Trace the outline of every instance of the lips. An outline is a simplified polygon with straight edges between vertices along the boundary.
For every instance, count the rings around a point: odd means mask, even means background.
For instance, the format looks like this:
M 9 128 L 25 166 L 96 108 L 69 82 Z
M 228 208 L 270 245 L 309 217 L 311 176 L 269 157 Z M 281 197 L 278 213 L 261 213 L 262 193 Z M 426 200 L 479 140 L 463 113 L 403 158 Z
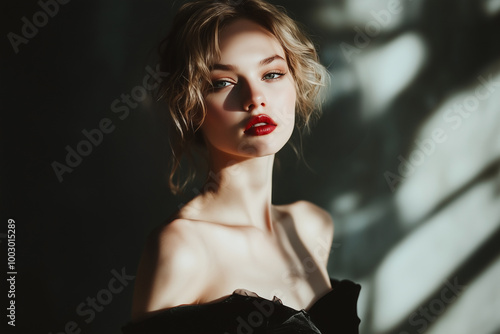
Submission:
M 260 114 L 252 117 L 247 124 L 244 131 L 245 134 L 253 136 L 257 136 L 266 135 L 272 132 L 277 126 L 277 125 L 272 118 L 264 114 Z

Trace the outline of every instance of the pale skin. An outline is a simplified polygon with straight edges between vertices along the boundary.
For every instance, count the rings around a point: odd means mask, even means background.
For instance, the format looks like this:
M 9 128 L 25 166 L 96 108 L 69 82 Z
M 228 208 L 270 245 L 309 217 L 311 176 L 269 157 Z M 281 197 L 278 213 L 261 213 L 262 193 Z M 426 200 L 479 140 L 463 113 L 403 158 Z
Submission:
M 295 82 L 288 68 L 285 52 L 275 37 L 255 23 L 246 19 L 239 19 L 226 27 L 219 36 L 221 59 L 212 71 L 212 79 L 215 89 L 206 96 L 208 111 L 202 130 L 209 153 L 211 174 L 216 176 L 206 184 L 205 190 L 181 209 L 172 221 L 151 234 L 146 244 L 137 273 L 132 311 L 132 322 L 159 311 L 179 305 L 209 303 L 225 298 L 235 292 L 271 299 L 277 295 L 285 305 L 299 310 L 307 309 L 319 298 L 331 289 L 326 267 L 333 237 L 333 223 L 329 214 L 313 204 L 303 201 L 287 205 L 273 205 L 271 201 L 272 189 L 272 172 L 275 155 L 288 140 L 293 130 L 296 98 Z M 271 117 L 278 125 L 272 133 L 261 136 L 249 136 L 243 132 L 249 117 L 263 113 Z

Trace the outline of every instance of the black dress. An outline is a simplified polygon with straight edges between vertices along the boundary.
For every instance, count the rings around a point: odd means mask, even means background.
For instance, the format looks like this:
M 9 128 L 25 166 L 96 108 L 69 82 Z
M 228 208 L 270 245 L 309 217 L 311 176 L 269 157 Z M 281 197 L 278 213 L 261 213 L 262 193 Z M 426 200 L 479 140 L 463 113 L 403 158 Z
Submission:
M 331 279 L 332 290 L 316 301 L 308 311 L 303 310 L 299 311 L 283 305 L 278 298 L 272 301 L 260 297 L 239 295 L 235 293 L 220 301 L 204 304 L 178 306 L 161 311 L 146 319 L 128 324 L 122 328 L 124 334 L 140 333 L 145 334 L 168 334 L 172 333 L 201 334 L 310 334 L 357 334 L 360 320 L 357 314 L 357 301 L 361 287 L 357 284 L 347 280 L 338 281 Z

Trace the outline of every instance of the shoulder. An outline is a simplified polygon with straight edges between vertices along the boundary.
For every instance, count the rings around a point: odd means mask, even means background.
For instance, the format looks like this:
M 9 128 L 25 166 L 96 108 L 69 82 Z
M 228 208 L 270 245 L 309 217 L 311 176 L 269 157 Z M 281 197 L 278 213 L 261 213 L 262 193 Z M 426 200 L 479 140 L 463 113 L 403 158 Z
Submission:
M 308 247 L 309 251 L 323 263 L 326 265 L 328 260 L 328 256 L 332 245 L 334 233 L 334 223 L 330 213 L 318 206 L 308 201 L 301 200 L 285 206 L 284 207 L 288 215 L 292 218 L 293 226 L 301 238 L 305 242 Z
M 195 223 L 191 221 L 183 219 L 174 219 L 174 220 L 155 229 L 148 236 L 145 250 L 155 252 L 161 257 L 175 260 L 179 255 L 188 256 L 196 256 L 204 254 L 203 249 L 202 239 Z
M 298 222 L 301 229 L 307 232 L 315 234 L 320 233 L 333 233 L 334 226 L 332 217 L 327 211 L 320 207 L 312 203 L 307 201 L 302 200 L 293 203 L 289 205 L 289 213 L 293 216 L 294 220 Z
M 176 219 L 171 222 L 156 229 L 151 232 L 147 239 L 144 251 L 149 257 L 157 257 L 157 270 L 172 273 L 189 273 L 193 270 L 201 270 L 206 262 L 206 251 L 199 231 L 196 227 L 196 224 L 190 221 L 182 219 Z
M 132 315 L 133 320 L 158 310 L 183 304 L 195 304 L 204 292 L 207 273 L 208 257 L 198 232 L 193 223 L 182 219 L 177 219 L 152 231 L 147 238 L 139 265 L 134 292 Z

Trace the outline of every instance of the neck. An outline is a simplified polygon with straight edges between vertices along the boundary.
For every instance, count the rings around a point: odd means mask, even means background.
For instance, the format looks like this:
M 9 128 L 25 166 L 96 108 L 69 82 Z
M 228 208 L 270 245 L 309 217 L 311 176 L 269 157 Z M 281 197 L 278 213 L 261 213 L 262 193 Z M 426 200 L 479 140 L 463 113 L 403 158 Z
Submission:
M 204 186 L 200 199 L 203 207 L 202 214 L 208 218 L 225 224 L 246 226 L 250 225 L 268 232 L 273 232 L 271 211 L 272 203 L 272 173 L 275 154 L 262 157 L 243 159 L 235 161 L 233 157 L 220 152 L 210 152 L 209 172 L 208 179 Z

